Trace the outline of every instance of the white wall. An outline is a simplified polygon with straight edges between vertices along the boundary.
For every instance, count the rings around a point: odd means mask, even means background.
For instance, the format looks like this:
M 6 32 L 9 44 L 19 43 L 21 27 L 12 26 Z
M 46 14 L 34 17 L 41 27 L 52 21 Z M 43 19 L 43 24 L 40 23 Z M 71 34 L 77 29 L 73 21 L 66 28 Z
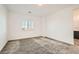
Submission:
M 73 19 L 72 14 L 73 16 L 72 12 L 73 14 L 72 9 L 73 8 L 66 8 L 62 10 L 57 12 L 56 13 L 51 15 L 47 17 L 47 29 L 46 27 L 47 31 L 47 36 L 54 39 L 65 42 L 72 44 L 74 44 L 74 43 L 73 40 L 74 42 L 73 35 L 73 29 L 72 25 L 73 21 L 72 23 Z
M 4 46 L 7 42 L 7 13 L 6 8 L 2 5 L 0 5 L 0 52 Z
M 9 37 L 8 35 L 9 40 L 14 40 L 23 38 L 34 37 L 42 35 L 41 34 L 42 28 L 41 29 L 42 24 L 41 23 L 41 19 L 38 17 L 32 16 L 28 16 L 25 14 L 26 15 L 22 14 L 18 14 L 20 13 L 10 11 L 9 14 L 9 25 L 8 23 L 9 29 Z M 33 21 L 34 27 L 33 25 L 34 28 L 33 29 L 28 31 L 27 29 L 26 31 L 22 30 L 21 26 L 22 28 L 22 25 L 23 20 L 25 20 L 26 19 L 31 19 Z
M 47 28 L 46 23 L 46 17 L 40 17 L 41 27 L 41 36 L 46 36 L 46 26 Z

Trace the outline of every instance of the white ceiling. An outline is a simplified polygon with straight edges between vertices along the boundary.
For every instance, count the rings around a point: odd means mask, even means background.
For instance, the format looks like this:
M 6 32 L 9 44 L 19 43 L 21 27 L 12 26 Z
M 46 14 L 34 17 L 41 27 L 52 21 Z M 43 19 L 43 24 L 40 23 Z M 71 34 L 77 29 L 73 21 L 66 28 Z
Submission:
M 41 6 L 36 5 L 38 4 L 8 4 L 10 5 L 6 5 L 9 11 L 11 11 L 23 14 L 28 14 L 28 11 L 32 11 L 31 15 L 36 16 L 46 16 L 50 14 L 58 11 L 62 9 L 73 5 L 70 5 L 66 4 L 68 5 L 62 4 L 48 4 Z

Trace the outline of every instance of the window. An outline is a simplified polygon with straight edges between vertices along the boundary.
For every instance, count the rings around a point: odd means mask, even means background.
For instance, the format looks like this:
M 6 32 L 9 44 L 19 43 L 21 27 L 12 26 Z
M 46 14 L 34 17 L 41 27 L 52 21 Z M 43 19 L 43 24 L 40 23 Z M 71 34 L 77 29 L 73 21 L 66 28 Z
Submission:
M 33 28 L 33 22 L 30 20 L 24 20 L 22 26 L 23 31 L 24 30 L 31 29 Z

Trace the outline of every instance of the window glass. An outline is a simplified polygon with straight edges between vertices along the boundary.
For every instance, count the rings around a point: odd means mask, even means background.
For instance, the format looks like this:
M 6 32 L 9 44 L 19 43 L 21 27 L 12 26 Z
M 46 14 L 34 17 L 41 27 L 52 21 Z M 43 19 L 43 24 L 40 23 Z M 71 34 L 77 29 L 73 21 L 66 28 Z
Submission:
M 31 20 L 24 20 L 22 24 L 22 27 L 25 31 L 25 29 L 29 29 L 33 28 L 33 24 Z

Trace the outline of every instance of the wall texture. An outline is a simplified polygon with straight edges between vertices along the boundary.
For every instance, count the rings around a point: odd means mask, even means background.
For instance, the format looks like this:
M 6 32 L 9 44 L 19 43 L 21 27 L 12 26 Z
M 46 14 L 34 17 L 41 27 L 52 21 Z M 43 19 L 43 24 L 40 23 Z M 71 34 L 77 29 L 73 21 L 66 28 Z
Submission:
M 39 17 L 31 16 L 26 15 L 13 12 L 9 12 L 9 25 L 8 23 L 9 29 L 9 38 L 8 36 L 9 40 L 14 40 L 24 38 L 33 37 L 40 36 L 42 31 L 41 25 L 42 27 L 41 19 Z M 22 24 L 23 20 L 26 20 L 24 19 L 29 19 L 33 21 L 33 26 L 34 28 L 30 30 L 25 30 L 27 31 L 22 30 Z
M 7 12 L 6 8 L 2 5 L 0 5 L 0 52 L 4 46 L 7 42 L 8 41 L 7 38 Z
M 72 17 L 73 13 L 72 15 L 73 11 L 72 13 L 72 8 L 66 8 L 62 10 L 57 12 L 56 13 L 49 16 L 48 16 L 46 20 L 47 20 L 47 29 L 46 27 L 47 31 L 47 36 L 54 39 L 65 42 L 72 44 L 74 44 L 73 33 L 73 26 L 72 28 L 73 20 L 73 15 Z

